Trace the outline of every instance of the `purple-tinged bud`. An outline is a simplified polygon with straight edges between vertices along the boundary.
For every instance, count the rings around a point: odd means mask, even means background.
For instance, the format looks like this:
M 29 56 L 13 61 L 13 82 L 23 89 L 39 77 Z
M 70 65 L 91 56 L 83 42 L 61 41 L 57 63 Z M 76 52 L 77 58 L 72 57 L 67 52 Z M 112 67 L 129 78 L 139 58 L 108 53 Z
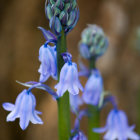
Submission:
M 61 34 L 62 28 L 66 34 L 67 33 L 71 31 L 76 25 L 78 21 L 79 17 L 79 11 L 78 7 L 77 2 L 76 0 L 46 0 L 45 9 L 46 17 L 48 18 L 50 23 L 50 27 L 55 34 L 56 35 L 58 36 L 61 35 Z

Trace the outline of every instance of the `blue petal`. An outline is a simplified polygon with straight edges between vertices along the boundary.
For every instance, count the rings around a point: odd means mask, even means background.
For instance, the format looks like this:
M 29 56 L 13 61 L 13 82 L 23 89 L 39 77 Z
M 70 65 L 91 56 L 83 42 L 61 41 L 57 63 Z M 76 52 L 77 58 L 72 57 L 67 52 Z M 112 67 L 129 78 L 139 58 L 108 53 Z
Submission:
M 34 104 L 33 102 L 32 104 L 32 100 L 30 94 L 31 93 L 27 94 L 24 95 L 20 104 L 20 117 L 19 115 L 20 119 L 20 126 L 22 130 L 25 130 L 29 124 L 30 117 L 31 113 L 31 109 Z
M 35 110 L 35 113 L 41 115 L 42 113 L 42 112 Z
M 35 104 L 33 105 L 32 106 L 30 119 L 33 124 L 43 124 L 42 120 L 40 118 L 37 114 L 41 114 L 41 112 L 35 110 Z M 35 96 L 31 93 L 30 95 L 32 99 L 32 105 L 35 101 L 36 102 Z
M 115 140 L 117 138 L 117 134 L 116 131 L 109 130 L 105 135 L 104 138 L 104 140 Z M 126 140 L 124 139 L 118 139 L 121 140 Z
M 140 136 L 134 132 L 133 131 L 129 131 L 127 134 L 127 137 L 132 140 L 140 140 Z
M 20 105 L 23 97 L 26 91 L 27 90 L 23 90 L 17 97 L 16 99 L 15 106 L 14 110 L 10 113 L 9 113 L 7 117 L 7 121 L 14 121 L 18 116 L 19 118 Z
M 13 110 L 15 105 L 11 103 L 3 103 L 2 105 L 4 109 L 8 111 L 12 111 Z
M 100 128 L 93 128 L 93 131 L 97 133 L 105 133 L 103 132 L 107 131 L 107 126 Z
M 54 34 L 49 31 L 48 31 L 41 27 L 38 27 L 38 30 L 39 28 L 42 32 L 46 40 L 57 40 Z

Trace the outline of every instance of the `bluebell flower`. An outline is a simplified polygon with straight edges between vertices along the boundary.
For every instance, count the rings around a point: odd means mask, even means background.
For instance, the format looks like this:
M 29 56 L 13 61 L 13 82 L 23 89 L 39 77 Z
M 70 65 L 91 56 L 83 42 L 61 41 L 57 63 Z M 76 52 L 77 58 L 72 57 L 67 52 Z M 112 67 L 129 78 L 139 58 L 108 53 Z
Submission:
M 79 106 L 83 104 L 83 102 L 80 96 L 79 95 L 79 94 L 76 95 L 70 94 L 70 101 L 71 111 L 75 113 L 78 112 L 79 108 Z
M 113 109 L 109 114 L 107 120 L 106 126 L 102 128 L 94 128 L 93 131 L 98 133 L 102 133 L 107 131 L 107 132 L 104 137 L 104 140 L 116 140 L 114 139 L 121 140 L 125 140 L 129 139 L 134 140 L 140 140 L 140 138 L 134 131 L 133 133 L 133 129 L 136 127 L 134 125 L 130 126 L 129 127 L 127 118 L 126 114 L 123 111 L 115 109 Z
M 10 121 L 15 121 L 16 118 L 19 118 L 20 120 L 20 124 L 19 122 L 21 129 L 25 130 L 29 124 L 29 120 L 30 121 L 34 124 L 43 124 L 42 120 L 40 118 L 37 114 L 41 114 L 41 112 L 35 110 L 36 102 L 36 100 L 33 94 L 32 93 L 27 91 L 28 90 L 23 90 L 17 97 L 15 104 L 16 105 L 9 103 L 3 103 L 3 108 L 8 111 L 11 111 L 7 117 L 7 121 L 9 122 Z
M 82 131 L 78 131 L 75 135 L 76 136 L 74 136 L 69 140 L 87 140 L 87 138 Z
M 95 105 L 95 106 L 99 104 L 100 98 L 103 91 L 103 83 L 101 75 L 98 69 L 93 69 L 92 73 L 87 82 L 85 86 L 84 92 L 83 93 L 83 94 L 82 98 L 83 96 L 83 101 L 87 104 Z
M 51 76 L 55 79 L 57 79 L 57 65 L 56 50 L 56 46 L 51 47 L 51 46 L 45 44 L 41 46 L 39 52 L 39 60 L 41 63 L 40 67 L 38 71 L 40 74 L 40 82 L 44 82 Z
M 68 90 L 70 94 L 71 94 L 75 95 L 79 93 L 79 89 L 82 90 L 83 90 L 83 88 L 79 80 L 78 76 L 78 72 L 76 63 L 72 62 L 74 63 L 70 62 L 66 62 L 68 63 L 65 63 L 61 70 L 60 75 L 60 79 L 59 83 L 54 87 L 57 89 L 57 93 L 59 97 L 63 96 L 64 93 Z

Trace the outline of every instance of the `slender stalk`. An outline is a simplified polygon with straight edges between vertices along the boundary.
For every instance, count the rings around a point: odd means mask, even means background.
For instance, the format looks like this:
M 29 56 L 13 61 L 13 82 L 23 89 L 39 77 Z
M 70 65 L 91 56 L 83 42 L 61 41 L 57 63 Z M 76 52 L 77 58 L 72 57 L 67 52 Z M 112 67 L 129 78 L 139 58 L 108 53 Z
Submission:
M 140 86 L 137 94 L 137 113 L 138 111 L 137 120 L 138 120 L 137 123 L 138 121 L 137 126 L 137 132 L 140 133 Z
M 57 100 L 58 108 L 58 126 L 59 140 L 68 140 L 70 137 L 70 114 L 69 97 L 69 93 L 67 92 L 62 96 L 64 97 L 62 97 Z M 60 73 L 62 66 L 63 68 L 64 62 L 64 61 L 61 55 L 61 53 L 65 52 L 67 51 L 66 42 L 66 37 L 64 33 L 64 31 L 62 31 L 61 35 L 62 36 L 58 38 L 57 45 L 57 62 L 58 76 L 58 80 L 59 78 Z
M 88 140 L 100 140 L 100 135 L 98 133 L 94 133 L 93 130 L 93 128 L 95 128 L 99 127 L 100 121 L 100 113 L 97 107 L 96 107 L 92 105 L 88 105 L 89 116 L 88 117 Z M 96 68 L 95 65 L 95 61 L 97 61 L 93 58 L 92 57 L 89 61 L 89 68 L 91 69 Z

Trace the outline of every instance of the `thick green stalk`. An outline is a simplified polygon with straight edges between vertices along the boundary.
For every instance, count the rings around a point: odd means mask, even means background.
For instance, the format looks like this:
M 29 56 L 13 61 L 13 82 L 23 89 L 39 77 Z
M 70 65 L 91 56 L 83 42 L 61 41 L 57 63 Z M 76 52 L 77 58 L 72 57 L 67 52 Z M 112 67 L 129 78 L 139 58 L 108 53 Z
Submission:
M 70 114 L 69 97 L 69 93 L 67 92 L 62 96 L 64 97 L 62 97 L 57 100 L 58 108 L 58 126 L 59 140 L 68 140 L 70 137 Z M 67 51 L 66 42 L 66 37 L 63 31 L 62 30 L 61 37 L 58 38 L 57 45 L 57 62 L 58 76 L 58 80 L 59 78 L 60 73 L 62 66 L 63 68 L 64 62 L 64 61 L 61 55 L 61 53 L 65 52 Z
M 94 133 L 93 130 L 93 128 L 98 128 L 99 127 L 100 117 L 100 113 L 97 107 L 91 106 L 93 105 L 88 105 L 88 110 L 90 114 L 89 113 L 88 122 L 88 140 L 100 140 L 100 135 L 98 133 Z
M 91 106 L 93 105 L 88 105 L 89 116 L 88 117 L 88 140 L 100 140 L 100 135 L 98 133 L 94 133 L 93 130 L 93 128 L 98 128 L 100 123 L 100 113 L 97 107 Z M 89 68 L 91 69 L 96 68 L 95 65 L 95 61 L 97 61 L 93 58 L 90 59 Z

